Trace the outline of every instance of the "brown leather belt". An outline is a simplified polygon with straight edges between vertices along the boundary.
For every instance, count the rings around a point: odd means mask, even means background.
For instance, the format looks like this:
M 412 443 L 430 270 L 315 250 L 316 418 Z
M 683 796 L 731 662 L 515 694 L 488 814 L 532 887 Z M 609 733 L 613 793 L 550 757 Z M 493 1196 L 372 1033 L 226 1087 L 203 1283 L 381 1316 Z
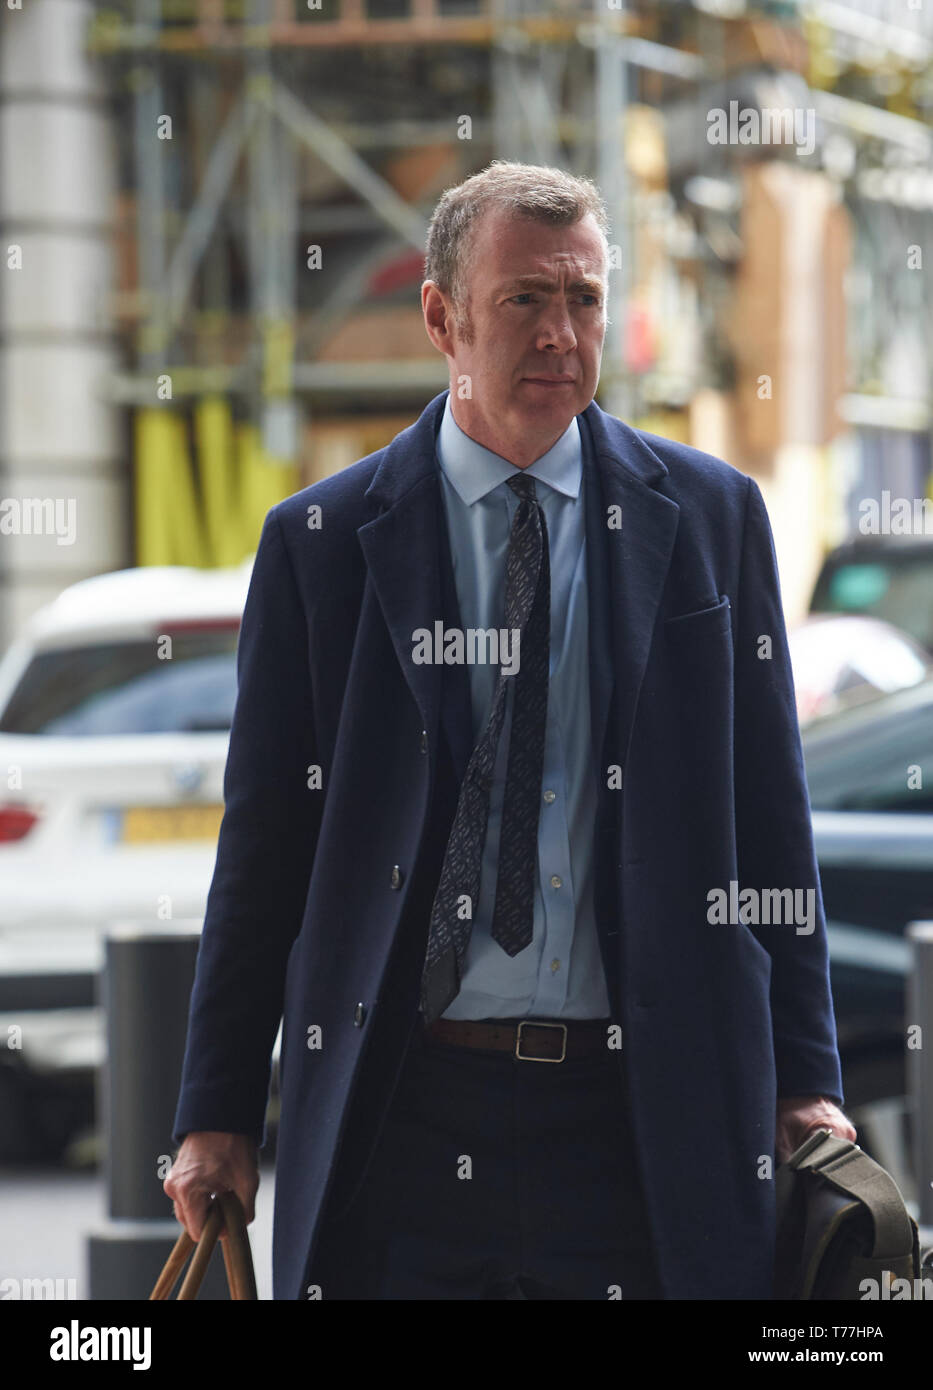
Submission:
M 533 1019 L 477 1021 L 439 1018 L 426 1027 L 424 1033 L 426 1038 L 442 1044 L 491 1051 L 509 1052 L 520 1061 L 556 1062 L 607 1053 L 610 1019 L 553 1021 Z

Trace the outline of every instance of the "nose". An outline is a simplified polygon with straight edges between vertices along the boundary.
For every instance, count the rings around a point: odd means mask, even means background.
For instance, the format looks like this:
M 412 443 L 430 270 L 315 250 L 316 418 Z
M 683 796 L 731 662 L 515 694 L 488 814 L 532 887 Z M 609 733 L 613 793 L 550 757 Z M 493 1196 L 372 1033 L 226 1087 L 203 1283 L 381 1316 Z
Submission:
M 539 326 L 538 341 L 537 345 L 539 349 L 555 349 L 561 352 L 569 352 L 576 348 L 577 342 L 567 305 L 562 301 L 552 301 Z

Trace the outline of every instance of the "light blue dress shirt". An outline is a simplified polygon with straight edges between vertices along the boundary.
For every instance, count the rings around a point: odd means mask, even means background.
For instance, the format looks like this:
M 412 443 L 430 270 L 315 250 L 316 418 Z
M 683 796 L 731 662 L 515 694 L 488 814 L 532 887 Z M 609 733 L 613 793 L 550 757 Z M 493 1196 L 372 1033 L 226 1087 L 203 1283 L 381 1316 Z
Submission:
M 551 577 L 550 677 L 539 824 L 533 941 L 512 958 L 492 939 L 490 930 L 495 897 L 499 835 L 504 794 L 514 681 L 510 681 L 505 719 L 494 773 L 480 887 L 459 993 L 442 1015 L 450 1019 L 516 1018 L 609 1018 L 610 1007 L 596 927 L 593 898 L 594 828 L 597 796 L 596 773 L 592 763 L 582 442 L 576 417 L 553 447 L 523 472 L 534 479 L 548 528 Z M 504 481 L 521 471 L 465 434 L 454 420 L 448 396 L 436 444 L 457 596 L 463 628 L 504 628 L 505 564 L 512 519 L 520 501 Z M 474 745 L 488 719 L 499 667 L 488 663 L 469 664 Z

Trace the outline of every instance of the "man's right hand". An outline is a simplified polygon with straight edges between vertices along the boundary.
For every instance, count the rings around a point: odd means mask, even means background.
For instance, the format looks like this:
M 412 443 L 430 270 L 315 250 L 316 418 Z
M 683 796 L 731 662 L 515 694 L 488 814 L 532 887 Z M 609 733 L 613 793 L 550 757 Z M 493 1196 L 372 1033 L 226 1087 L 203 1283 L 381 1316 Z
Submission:
M 223 1191 L 233 1191 L 241 1202 L 247 1225 L 253 1221 L 255 1196 L 259 1185 L 258 1153 L 255 1141 L 246 1134 L 215 1131 L 192 1131 L 186 1135 L 163 1186 L 166 1194 L 173 1202 L 175 1216 L 196 1243 L 200 1237 L 207 1217 L 211 1194 Z M 226 1230 L 222 1230 L 221 1239 L 226 1239 Z

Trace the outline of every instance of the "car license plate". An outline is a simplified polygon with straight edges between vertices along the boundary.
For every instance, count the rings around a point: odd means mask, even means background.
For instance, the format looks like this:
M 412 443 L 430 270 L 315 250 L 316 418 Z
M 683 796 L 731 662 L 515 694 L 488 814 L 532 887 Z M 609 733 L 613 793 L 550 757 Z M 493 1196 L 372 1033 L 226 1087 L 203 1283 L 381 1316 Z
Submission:
M 164 841 L 193 840 L 213 841 L 217 839 L 224 808 L 222 804 L 195 804 L 151 807 L 139 806 L 127 808 L 124 812 L 122 839 L 124 843 L 143 843 Z

